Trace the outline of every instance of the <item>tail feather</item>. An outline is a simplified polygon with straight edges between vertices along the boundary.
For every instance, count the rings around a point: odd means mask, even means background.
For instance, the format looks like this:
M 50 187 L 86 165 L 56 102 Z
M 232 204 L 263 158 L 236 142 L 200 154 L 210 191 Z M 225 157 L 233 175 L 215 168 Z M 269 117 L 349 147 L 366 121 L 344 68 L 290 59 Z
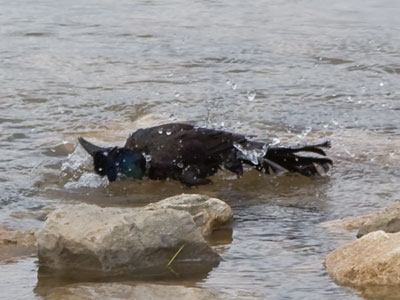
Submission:
M 311 152 L 319 154 L 323 156 L 327 156 L 326 155 L 325 151 L 320 148 L 329 148 L 332 146 L 331 145 L 330 141 L 326 141 L 326 142 L 314 145 L 308 145 L 296 147 L 287 147 L 281 148 L 294 153 L 299 152 Z
M 106 151 L 109 149 L 101 147 L 100 147 L 93 144 L 89 142 L 83 138 L 82 137 L 78 137 L 78 140 L 82 147 L 92 156 L 94 156 L 96 152 L 101 151 Z
M 326 157 L 304 156 L 296 154 L 299 152 L 312 153 L 316 153 L 322 156 L 326 156 L 326 153 L 320 148 L 326 148 L 330 147 L 329 141 L 321 144 L 298 147 L 275 147 L 269 148 L 262 162 L 263 170 L 268 173 L 271 168 L 276 173 L 277 165 L 282 169 L 292 172 L 299 173 L 306 176 L 318 176 L 320 173 L 317 167 L 320 166 L 326 172 L 328 172 L 330 167 L 333 163 L 331 159 Z

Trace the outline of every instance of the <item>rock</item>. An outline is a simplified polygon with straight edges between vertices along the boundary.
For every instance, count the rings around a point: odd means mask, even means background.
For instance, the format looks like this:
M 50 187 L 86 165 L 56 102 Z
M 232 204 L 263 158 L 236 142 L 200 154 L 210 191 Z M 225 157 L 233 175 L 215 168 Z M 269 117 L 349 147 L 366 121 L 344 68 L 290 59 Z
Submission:
M 30 209 L 26 211 L 16 211 L 11 213 L 11 216 L 18 219 L 34 219 L 40 221 L 45 221 L 46 218 L 49 213 L 55 210 L 55 208 L 51 207 L 44 207 L 46 208 L 34 209 Z
M 36 245 L 36 240 L 33 231 L 19 232 L 13 231 L 6 227 L 0 225 L 0 260 L 4 260 L 21 256 L 26 256 L 35 254 L 37 250 Z
M 333 220 L 321 223 L 320 225 L 327 228 L 333 228 L 342 229 L 346 230 L 351 231 L 358 229 L 357 238 L 361 237 L 366 234 L 373 231 L 382 230 L 388 233 L 394 233 L 400 231 L 400 201 L 397 201 L 394 205 L 383 210 L 362 216 L 348 217 L 336 220 Z
M 364 299 L 385 300 L 397 300 L 399 299 L 400 291 L 400 287 L 398 286 L 393 286 L 387 285 L 389 286 L 383 285 L 385 286 L 367 286 L 360 289 L 361 295 Z
M 382 230 L 388 233 L 394 233 L 400 231 L 400 201 L 397 201 L 394 205 L 376 213 L 372 214 L 360 228 L 358 232 L 357 237 L 361 237 L 366 234 L 375 231 Z
M 125 299 L 146 300 L 150 300 L 163 299 L 167 300 L 172 299 L 189 300 L 228 299 L 222 297 L 221 294 L 216 291 L 202 288 L 195 288 L 173 285 L 144 284 L 136 285 L 132 285 L 117 283 L 81 283 L 77 284 L 73 284 L 63 287 L 53 288 L 46 297 L 47 300 L 74 300 L 78 299 L 83 300 L 101 300 L 112 299 L 121 300 Z
M 327 255 L 325 261 L 325 265 L 328 272 L 338 284 L 360 287 L 365 287 L 375 285 L 396 285 L 400 284 L 400 233 L 386 233 L 382 231 L 376 231 L 366 235 L 350 244 L 344 245 Z
M 321 226 L 327 228 L 343 229 L 344 230 L 351 231 L 359 229 L 362 226 L 374 215 L 370 214 L 367 214 L 369 215 L 361 216 L 352 216 L 334 220 L 332 220 L 320 223 Z
M 231 221 L 233 217 L 233 213 L 231 207 L 224 202 L 216 198 L 212 198 L 205 195 L 195 194 L 182 194 L 180 195 L 167 198 L 156 203 L 152 203 L 146 206 L 146 209 L 152 210 L 157 209 L 164 208 L 164 209 L 168 208 L 187 211 L 192 215 L 197 226 L 201 228 L 202 236 L 209 236 L 213 230 Z
M 49 214 L 43 228 L 36 232 L 39 251 L 39 261 L 42 265 L 57 269 L 66 269 L 97 270 L 117 272 L 122 271 L 135 271 L 156 268 L 163 268 L 180 248 L 185 245 L 173 263 L 198 263 L 202 265 L 208 264 L 214 266 L 219 263 L 219 255 L 214 252 L 206 242 L 201 232 L 209 233 L 215 225 L 227 219 L 226 215 L 231 215 L 231 211 L 220 200 L 193 195 L 187 196 L 181 195 L 141 208 L 103 208 L 93 205 L 83 204 L 66 206 Z M 201 199 L 205 200 L 205 204 L 201 205 Z M 215 211 L 210 207 L 216 207 Z

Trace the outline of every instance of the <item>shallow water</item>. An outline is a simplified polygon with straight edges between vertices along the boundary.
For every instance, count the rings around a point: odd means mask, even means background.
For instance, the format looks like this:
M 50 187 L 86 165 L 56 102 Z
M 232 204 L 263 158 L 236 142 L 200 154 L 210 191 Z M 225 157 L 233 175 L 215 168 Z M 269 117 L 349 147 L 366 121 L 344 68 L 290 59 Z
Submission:
M 400 150 L 400 35 L 399 3 L 395 0 L 343 1 L 252 1 L 123 1 L 1 1 L 0 20 L 0 56 L 2 60 L 0 104 L 0 223 L 24 230 L 41 224 L 33 218 L 16 218 L 22 212 L 33 213 L 41 208 L 69 202 L 84 202 L 118 206 L 137 206 L 179 193 L 203 193 L 221 198 L 234 207 L 235 219 L 230 232 L 215 241 L 224 261 L 203 278 L 190 281 L 194 285 L 220 289 L 235 297 L 286 299 L 358 299 L 363 296 L 357 292 L 337 286 L 325 272 L 322 264 L 325 254 L 341 244 L 354 239 L 355 234 L 334 231 L 319 226 L 320 222 L 350 215 L 359 215 L 387 205 L 398 199 Z M 137 127 L 185 119 L 198 125 L 256 135 L 258 139 L 268 141 L 279 138 L 281 144 L 294 144 L 331 139 L 333 146 L 329 153 L 336 163 L 328 178 L 312 180 L 295 176 L 261 176 L 252 170 L 239 180 L 227 173 L 218 174 L 211 185 L 188 189 L 175 182 L 118 182 L 110 184 L 92 174 L 89 157 L 77 145 L 76 137 L 81 135 L 101 144 L 123 144 L 128 134 Z M 0 265 L 1 283 L 2 297 L 24 299 L 42 298 L 41 294 L 35 293 L 37 266 L 33 258 L 14 264 Z M 24 285 L 15 287 L 23 279 Z

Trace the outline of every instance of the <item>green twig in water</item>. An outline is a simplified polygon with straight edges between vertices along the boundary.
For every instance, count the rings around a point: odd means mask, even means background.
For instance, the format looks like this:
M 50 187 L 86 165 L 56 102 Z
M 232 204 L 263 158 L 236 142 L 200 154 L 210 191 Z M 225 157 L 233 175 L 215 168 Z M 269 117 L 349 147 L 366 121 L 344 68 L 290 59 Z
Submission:
M 182 250 L 184 248 L 185 244 L 183 244 L 174 255 L 170 260 L 167 265 L 167 267 L 169 267 L 179 254 Z

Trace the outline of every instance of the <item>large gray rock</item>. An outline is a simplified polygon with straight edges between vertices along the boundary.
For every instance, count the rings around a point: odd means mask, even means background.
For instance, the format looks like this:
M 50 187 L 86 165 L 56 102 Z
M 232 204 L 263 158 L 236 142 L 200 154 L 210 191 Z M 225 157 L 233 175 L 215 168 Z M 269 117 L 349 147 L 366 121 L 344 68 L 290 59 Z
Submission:
M 231 216 L 230 208 L 220 200 L 204 198 L 194 195 L 182 195 L 177 198 L 173 197 L 142 208 L 103 208 L 93 205 L 82 204 L 76 205 L 69 205 L 50 213 L 42 229 L 38 230 L 36 234 L 39 252 L 39 260 L 42 265 L 57 269 L 73 269 L 115 271 L 135 271 L 165 266 L 183 244 L 184 247 L 173 263 L 192 262 L 215 265 L 219 262 L 219 256 L 209 246 L 204 239 L 202 232 L 206 234 L 212 231 L 213 226 L 223 220 L 229 221 L 229 217 L 221 217 L 219 210 Z M 214 212 L 211 203 L 216 203 L 218 208 Z M 196 199 L 193 205 L 190 199 Z M 202 200 L 205 204 L 201 205 Z
M 382 231 L 376 231 L 366 235 L 350 244 L 344 245 L 327 255 L 325 261 L 325 265 L 328 272 L 339 284 L 355 286 L 356 287 L 367 287 L 383 285 L 400 285 L 400 233 L 386 233 Z
M 205 195 L 195 194 L 183 194 L 167 198 L 158 202 L 147 205 L 145 209 L 154 210 L 162 208 L 168 208 L 187 211 L 192 215 L 196 224 L 201 230 L 203 236 L 207 236 L 211 234 L 213 230 L 231 221 L 233 217 L 233 213 L 231 207 L 224 202 L 216 198 L 212 198 Z
M 132 285 L 117 283 L 82 283 L 80 284 L 74 284 L 52 289 L 46 297 L 47 300 L 103 300 L 113 299 L 116 300 L 132 299 L 139 300 L 157 300 L 161 299 L 168 300 L 174 300 L 178 299 L 183 300 L 188 300 L 229 299 L 224 297 L 216 291 L 207 289 L 195 288 L 173 285 L 142 284 L 138 285 Z

